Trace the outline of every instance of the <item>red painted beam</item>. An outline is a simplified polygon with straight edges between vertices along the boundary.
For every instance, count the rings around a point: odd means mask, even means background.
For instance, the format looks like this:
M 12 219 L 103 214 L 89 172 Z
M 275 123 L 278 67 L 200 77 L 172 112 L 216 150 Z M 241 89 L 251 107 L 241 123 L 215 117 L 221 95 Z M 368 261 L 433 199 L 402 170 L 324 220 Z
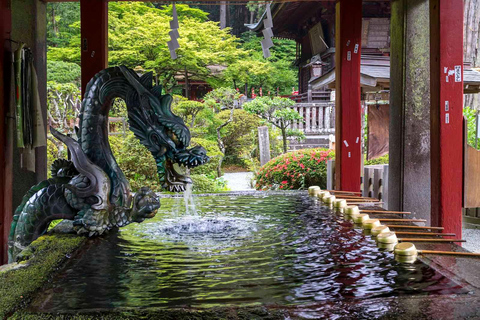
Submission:
M 460 237 L 462 230 L 462 206 L 463 164 L 463 1 L 453 0 L 430 0 L 431 67 L 431 191 L 432 225 L 445 227 L 444 232 L 455 233 Z
M 87 84 L 95 74 L 107 67 L 108 61 L 108 2 L 104 0 L 80 0 L 81 20 L 81 75 L 82 97 Z
M 11 29 L 11 4 L 10 0 L 0 0 L 0 39 L 1 43 L 0 56 L 0 265 L 6 263 L 8 259 L 7 250 L 8 235 L 12 218 L 11 187 L 8 182 L 11 182 L 11 166 L 8 161 L 7 152 L 6 123 L 8 96 L 10 96 L 10 88 L 9 83 L 10 75 L 8 71 L 11 64 L 11 51 L 10 49 L 11 45 L 9 41 Z
M 336 122 L 335 126 L 336 134 L 336 190 L 360 191 L 360 182 L 362 157 L 361 146 L 361 102 L 360 79 L 361 40 L 362 28 L 362 1 L 354 0 L 342 0 L 337 2 L 336 13 L 336 108 Z

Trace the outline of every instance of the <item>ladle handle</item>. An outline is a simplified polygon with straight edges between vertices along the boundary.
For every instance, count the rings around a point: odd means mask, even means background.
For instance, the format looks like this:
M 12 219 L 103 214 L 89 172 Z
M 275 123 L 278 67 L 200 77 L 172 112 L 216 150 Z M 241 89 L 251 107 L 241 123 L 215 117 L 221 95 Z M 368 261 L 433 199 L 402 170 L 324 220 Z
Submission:
M 411 214 L 411 212 L 393 211 L 373 210 L 369 210 L 363 209 L 359 211 L 362 212 L 378 214 Z
M 390 228 L 396 228 L 413 229 L 423 229 L 440 230 L 444 230 L 444 228 L 443 227 L 439 227 L 423 226 L 419 226 L 401 225 L 386 225 Z
M 467 256 L 480 257 L 480 253 L 466 252 L 444 251 L 426 250 L 417 250 L 418 253 L 426 254 L 430 254 L 449 255 L 458 255 Z
M 397 219 L 382 218 L 378 219 L 378 220 L 386 222 L 425 222 L 428 220 L 422 219 Z
M 466 242 L 466 240 L 462 239 L 446 239 L 440 238 L 442 239 L 423 238 L 400 238 L 397 240 L 407 242 Z
M 324 190 L 322 191 L 327 191 L 331 193 L 344 194 L 357 194 L 361 195 L 361 192 L 346 191 L 334 190 Z

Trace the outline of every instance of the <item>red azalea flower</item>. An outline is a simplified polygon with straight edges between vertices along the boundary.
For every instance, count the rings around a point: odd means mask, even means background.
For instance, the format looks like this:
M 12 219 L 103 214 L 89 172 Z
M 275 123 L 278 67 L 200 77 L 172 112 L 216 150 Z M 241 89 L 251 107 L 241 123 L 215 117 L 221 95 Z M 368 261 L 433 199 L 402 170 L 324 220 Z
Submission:
M 284 185 L 288 183 L 288 181 L 282 181 L 281 184 L 285 184 Z

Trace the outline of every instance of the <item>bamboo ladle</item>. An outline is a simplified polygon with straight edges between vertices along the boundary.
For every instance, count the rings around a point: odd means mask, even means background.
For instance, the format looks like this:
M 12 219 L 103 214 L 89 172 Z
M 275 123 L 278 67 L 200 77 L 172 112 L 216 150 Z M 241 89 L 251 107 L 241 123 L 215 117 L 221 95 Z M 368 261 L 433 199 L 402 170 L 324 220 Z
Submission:
M 416 256 L 418 253 L 423 254 L 427 254 L 448 255 L 455 255 L 467 257 L 480 257 L 480 253 L 466 252 L 445 251 L 429 250 L 417 250 L 414 244 L 408 242 L 404 242 L 396 245 L 394 251 L 395 255 L 398 256 L 408 257 L 409 256 Z

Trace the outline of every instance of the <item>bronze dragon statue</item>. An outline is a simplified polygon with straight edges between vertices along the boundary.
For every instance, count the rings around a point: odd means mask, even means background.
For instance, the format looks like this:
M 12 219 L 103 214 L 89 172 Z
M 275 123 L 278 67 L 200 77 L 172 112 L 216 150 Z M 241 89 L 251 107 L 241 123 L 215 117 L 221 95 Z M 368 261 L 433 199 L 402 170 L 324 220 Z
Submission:
M 134 71 L 123 66 L 106 69 L 95 75 L 87 85 L 81 109 L 79 127 L 77 133 L 78 141 L 51 128 L 52 134 L 69 147 L 72 161 L 61 159 L 55 161 L 52 166 L 52 177 L 31 188 L 24 197 L 22 202 L 15 212 L 9 237 L 9 262 L 16 261 L 19 254 L 34 240 L 45 233 L 51 221 L 58 219 L 72 219 L 75 231 L 80 234 L 99 235 L 112 228 L 119 227 L 153 217 L 160 206 L 159 198 L 149 188 L 141 188 L 133 197 L 128 181 L 116 162 L 108 141 L 108 114 L 113 101 L 117 97 L 125 100 L 127 106 L 129 127 L 142 144 L 146 146 L 156 160 L 159 182 L 164 189 L 171 191 L 184 191 L 187 184 L 193 183 L 189 177 L 176 172 L 173 167 L 174 163 L 191 168 L 203 164 L 209 160 L 205 149 L 198 146 L 187 150 L 190 143 L 190 132 L 181 118 L 172 113 L 170 106 L 173 98 L 169 95 L 162 95 L 162 86 L 153 86 L 152 74 L 148 73 L 140 77 Z

